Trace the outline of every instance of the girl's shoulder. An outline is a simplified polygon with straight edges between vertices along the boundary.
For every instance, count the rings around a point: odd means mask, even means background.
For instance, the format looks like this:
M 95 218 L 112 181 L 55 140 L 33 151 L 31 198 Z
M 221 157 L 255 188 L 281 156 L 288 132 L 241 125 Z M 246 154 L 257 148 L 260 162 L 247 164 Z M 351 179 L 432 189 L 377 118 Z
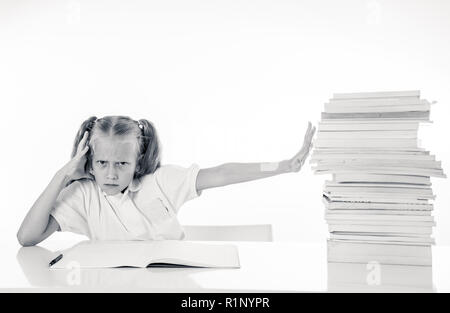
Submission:
M 63 189 L 58 196 L 58 200 L 65 199 L 73 199 L 77 198 L 82 199 L 90 196 L 95 190 L 96 182 L 90 179 L 81 179 L 72 182 Z
M 164 176 L 169 172 L 173 170 L 173 165 L 163 165 L 159 167 L 152 173 L 149 173 L 142 176 L 140 178 L 134 179 L 133 180 L 129 187 L 130 191 L 137 192 L 135 191 L 140 191 L 142 189 L 153 188 L 155 184 L 159 185 L 159 182 L 162 176 Z
M 148 187 L 148 188 L 152 188 L 155 183 L 161 187 L 165 187 L 168 185 L 174 184 L 176 185 L 184 181 L 189 180 L 189 178 L 196 175 L 199 170 L 199 166 L 194 163 L 188 167 L 184 167 L 179 165 L 171 164 L 166 164 L 159 167 L 152 173 L 144 175 L 138 179 L 135 179 L 131 187 L 132 190 L 136 190 Z
M 154 179 L 164 188 L 170 188 L 178 186 L 184 184 L 188 184 L 195 179 L 200 169 L 197 163 L 193 163 L 188 167 L 172 164 L 168 164 L 160 166 L 153 174 Z
M 154 173 L 156 176 L 167 175 L 183 175 L 188 173 L 199 168 L 198 164 L 194 163 L 191 164 L 191 165 L 187 167 L 179 165 L 173 164 L 165 164 L 160 166 Z
M 82 178 L 84 179 L 80 179 L 72 182 L 64 189 L 74 192 L 81 191 L 85 192 L 91 190 L 95 190 L 96 186 L 96 182 L 94 180 L 86 178 Z

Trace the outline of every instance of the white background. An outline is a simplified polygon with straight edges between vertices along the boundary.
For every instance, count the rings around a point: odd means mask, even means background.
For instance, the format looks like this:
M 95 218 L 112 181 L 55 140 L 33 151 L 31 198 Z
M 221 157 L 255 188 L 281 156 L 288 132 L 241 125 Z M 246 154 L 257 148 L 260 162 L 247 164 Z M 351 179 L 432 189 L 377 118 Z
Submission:
M 0 30 L 1 198 L 0 235 L 3 242 L 17 246 L 15 235 L 25 214 L 59 168 L 68 161 L 74 137 L 81 122 L 90 116 L 123 115 L 151 120 L 157 128 L 163 147 L 163 163 L 187 166 L 194 163 L 206 168 L 228 162 L 274 162 L 290 157 L 300 149 L 308 120 L 317 124 L 324 104 L 335 92 L 406 90 L 420 89 L 423 98 L 439 102 L 431 108 L 432 124 L 421 125 L 422 145 L 443 162 L 444 171 L 449 174 L 450 146 L 448 139 L 450 106 L 450 1 L 421 1 L 323 1 L 266 0 L 198 1 L 55 1 L 1 0 L 0 5 Z M 274 228 L 274 239 L 278 241 L 323 242 L 328 235 L 321 196 L 323 182 L 329 176 L 315 176 L 306 163 L 301 172 L 204 191 L 202 196 L 185 204 L 179 215 L 183 224 L 238 224 L 271 223 Z M 444 179 L 432 179 L 436 195 L 435 214 L 438 225 L 433 232 L 438 244 L 450 244 L 449 181 Z M 56 234 L 52 237 L 75 236 L 70 234 Z

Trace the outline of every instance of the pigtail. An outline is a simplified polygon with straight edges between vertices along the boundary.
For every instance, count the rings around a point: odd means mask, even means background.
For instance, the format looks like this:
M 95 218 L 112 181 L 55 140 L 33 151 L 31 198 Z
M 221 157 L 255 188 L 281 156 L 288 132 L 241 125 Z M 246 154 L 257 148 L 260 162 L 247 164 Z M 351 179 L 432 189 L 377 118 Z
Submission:
M 152 123 L 145 119 L 140 119 L 138 122 L 139 127 L 141 130 L 142 134 L 141 138 L 143 143 L 140 156 L 139 156 L 136 169 L 135 178 L 139 178 L 147 174 L 154 173 L 161 165 L 160 161 L 161 157 L 161 147 L 157 133 Z

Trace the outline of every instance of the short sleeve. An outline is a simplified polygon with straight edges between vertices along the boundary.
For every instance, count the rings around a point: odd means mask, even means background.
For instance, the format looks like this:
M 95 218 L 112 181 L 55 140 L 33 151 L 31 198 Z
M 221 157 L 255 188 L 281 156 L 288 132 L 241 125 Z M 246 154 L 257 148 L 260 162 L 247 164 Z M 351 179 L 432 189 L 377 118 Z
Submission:
M 196 187 L 197 176 L 200 169 L 197 164 L 193 164 L 188 168 L 175 165 L 165 165 L 160 167 L 155 174 L 156 175 L 156 179 L 161 190 L 169 201 L 176 212 L 178 212 L 180 207 L 186 202 L 201 195 L 201 190 L 198 194 Z
M 82 183 L 79 181 L 75 181 L 61 191 L 50 214 L 53 216 L 58 223 L 62 231 L 67 231 L 88 236 L 89 238 L 89 231 L 86 214 L 84 194 L 82 188 Z

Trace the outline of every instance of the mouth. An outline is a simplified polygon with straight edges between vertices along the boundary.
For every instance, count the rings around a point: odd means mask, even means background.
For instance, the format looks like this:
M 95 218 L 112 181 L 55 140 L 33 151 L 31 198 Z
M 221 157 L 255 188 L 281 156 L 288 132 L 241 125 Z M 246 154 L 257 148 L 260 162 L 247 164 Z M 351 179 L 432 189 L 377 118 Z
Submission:
M 109 187 L 116 187 L 120 185 L 116 184 L 104 184 L 104 186 Z

